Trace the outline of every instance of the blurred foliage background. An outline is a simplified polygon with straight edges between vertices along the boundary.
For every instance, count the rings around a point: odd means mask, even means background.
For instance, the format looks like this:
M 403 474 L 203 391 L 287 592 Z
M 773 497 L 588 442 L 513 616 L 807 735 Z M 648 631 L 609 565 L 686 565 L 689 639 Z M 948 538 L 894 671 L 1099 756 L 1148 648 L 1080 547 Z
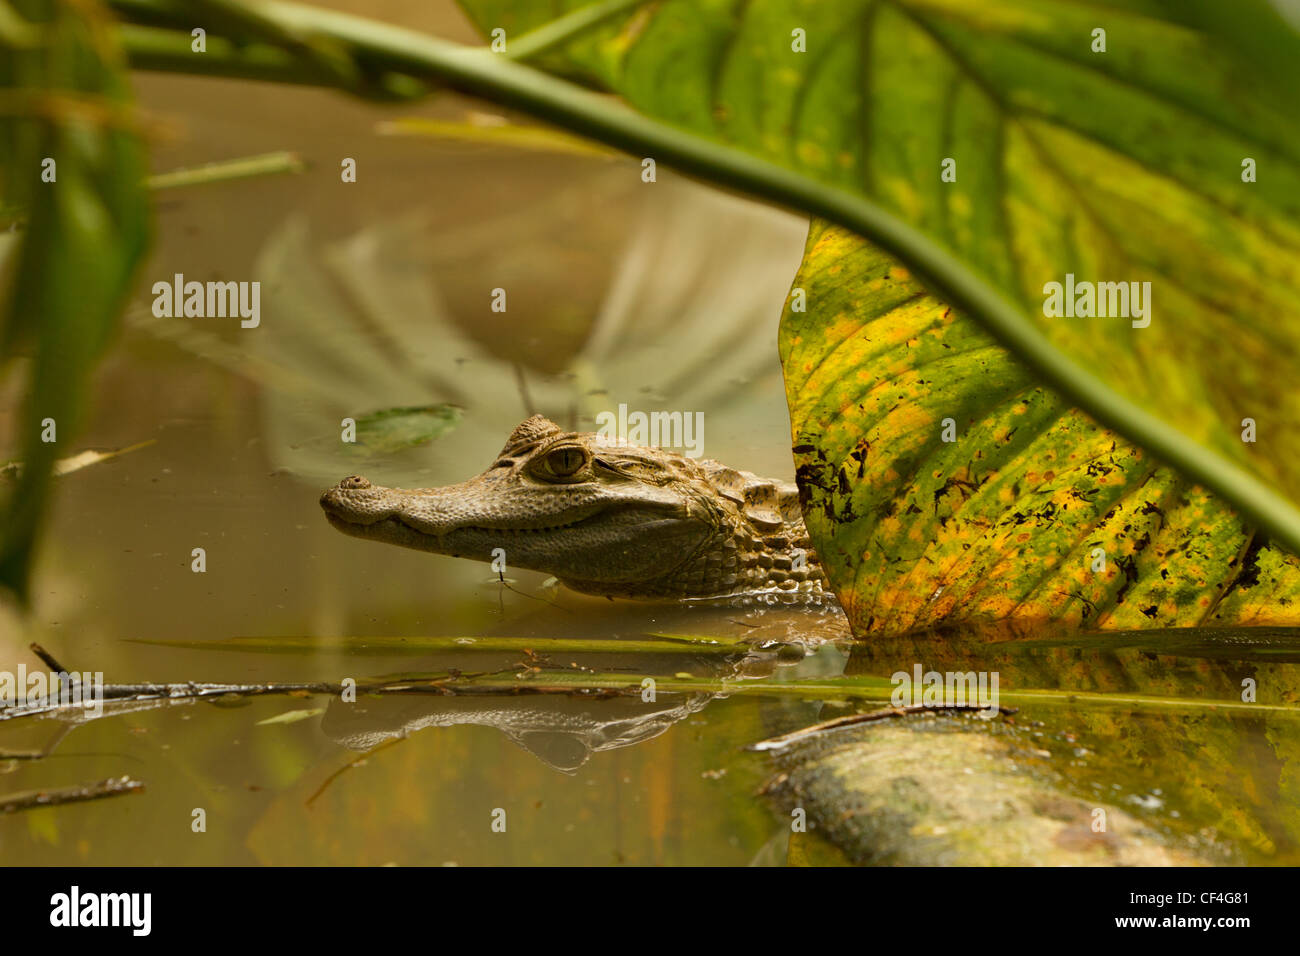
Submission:
M 9 232 L 0 243 L 0 372 L 25 376 L 27 393 L 21 417 L 21 456 L 25 466 L 6 496 L 0 530 L 0 586 L 26 600 L 32 554 L 47 506 L 53 465 L 78 433 L 91 369 L 109 345 L 149 238 L 149 209 L 144 180 L 146 161 L 139 116 L 132 107 L 123 58 L 107 11 L 92 4 L 69 4 L 51 0 L 17 0 L 0 6 L 0 202 Z M 29 357 L 20 370 L 15 369 L 19 356 Z

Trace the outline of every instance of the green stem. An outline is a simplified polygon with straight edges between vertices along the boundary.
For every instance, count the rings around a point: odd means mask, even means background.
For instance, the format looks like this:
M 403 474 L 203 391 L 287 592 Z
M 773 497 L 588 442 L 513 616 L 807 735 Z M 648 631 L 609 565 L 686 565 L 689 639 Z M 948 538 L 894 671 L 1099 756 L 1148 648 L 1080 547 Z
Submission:
M 514 40 L 508 40 L 506 54 L 509 58 L 519 61 L 533 58 L 606 21 L 627 10 L 645 5 L 649 0 L 605 0 L 576 9 Z
M 322 36 L 351 48 L 362 65 L 434 81 L 462 93 L 522 111 L 543 120 L 736 191 L 830 221 L 858 233 L 907 264 L 936 296 L 973 318 L 1068 400 L 1197 482 L 1232 502 L 1238 510 L 1296 553 L 1300 553 L 1300 510 L 1262 481 L 1118 393 L 1056 347 L 1015 305 L 925 234 L 862 197 L 810 179 L 790 169 L 636 113 L 615 100 L 479 48 L 466 47 L 397 27 L 327 10 L 270 0 L 258 8 L 267 21 L 278 23 L 288 36 Z M 264 50 L 210 45 L 206 56 L 190 53 L 188 34 L 146 35 L 127 29 L 122 39 L 133 64 L 142 68 L 330 85 L 333 78 L 290 56 L 280 60 Z M 153 8 L 166 15 L 167 4 L 130 0 L 129 9 Z
M 282 173 L 299 173 L 305 165 L 296 153 L 282 151 L 262 155 L 215 162 L 196 167 L 179 169 L 148 176 L 147 183 L 150 189 L 159 190 L 196 185 L 201 185 Z
M 232 651 L 246 653 L 318 654 L 327 651 L 364 656 L 443 653 L 520 653 L 531 650 L 544 657 L 556 654 L 661 654 L 691 656 L 724 656 L 744 653 L 748 648 L 739 640 L 706 642 L 692 639 L 654 638 L 606 639 L 598 638 L 539 638 L 424 636 L 352 636 L 323 638 L 296 635 L 279 637 L 236 637 L 213 641 L 159 640 L 138 639 L 131 642 L 149 645 L 208 651 Z
M 263 44 L 238 45 L 221 37 L 208 37 L 206 54 L 191 53 L 189 36 L 170 29 L 127 24 L 119 27 L 119 38 L 133 68 L 223 78 L 233 78 L 312 86 L 333 86 L 329 75 L 299 60 L 279 47 Z

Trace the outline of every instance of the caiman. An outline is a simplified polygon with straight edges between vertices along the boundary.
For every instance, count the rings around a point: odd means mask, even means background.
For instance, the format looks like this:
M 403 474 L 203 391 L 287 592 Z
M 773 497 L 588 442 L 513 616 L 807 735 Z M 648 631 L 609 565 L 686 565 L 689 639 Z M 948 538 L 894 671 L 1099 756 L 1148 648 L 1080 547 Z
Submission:
M 628 445 L 596 433 L 567 432 L 540 414 L 519 423 L 490 467 L 476 478 L 444 487 L 410 490 L 376 486 L 362 476 L 346 477 L 319 499 L 330 523 L 347 534 L 440 554 L 491 562 L 500 547 L 509 566 L 550 573 L 571 590 L 593 595 L 648 600 L 710 600 L 796 604 L 832 604 L 833 597 L 807 535 L 795 486 L 659 448 Z

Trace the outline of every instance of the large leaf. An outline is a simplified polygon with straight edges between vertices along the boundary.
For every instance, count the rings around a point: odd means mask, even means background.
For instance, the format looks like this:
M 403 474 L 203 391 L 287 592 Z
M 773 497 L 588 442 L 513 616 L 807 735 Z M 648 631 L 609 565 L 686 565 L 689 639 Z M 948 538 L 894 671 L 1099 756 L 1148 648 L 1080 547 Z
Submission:
M 67 4 L 29 0 L 10 13 L 0 44 L 0 198 L 26 217 L 26 229 L 18 249 L 9 288 L 0 291 L 0 360 L 34 350 L 23 420 L 22 455 L 25 465 L 0 517 L 0 585 L 25 598 L 32 552 L 50 491 L 50 475 L 78 426 L 90 369 L 107 345 L 148 236 L 143 149 L 128 102 L 123 66 L 105 15 L 93 4 Z M 41 178 L 50 160 L 54 162 L 52 182 Z M 55 441 L 48 441 L 46 421 L 53 421 Z
M 1266 521 L 1243 483 L 1217 469 L 1228 461 L 1300 498 L 1300 403 L 1274 401 L 1270 391 L 1293 372 L 1300 354 L 1300 130 L 1283 105 L 1297 88 L 1296 36 L 1265 2 L 1233 4 L 1244 26 L 1226 31 L 1220 5 L 1199 2 L 1039 0 L 755 0 L 745 3 L 668 0 L 586 31 L 537 61 L 550 69 L 576 68 L 627 97 L 639 110 L 795 169 L 811 178 L 868 197 L 946 248 L 1015 307 L 1009 316 L 971 310 L 1041 376 L 1082 407 L 1175 462 L 1183 456 L 1160 425 L 1173 427 L 1205 448 L 1179 464 Z M 1084 281 L 1151 282 L 1151 323 L 1136 329 L 1127 318 L 1050 318 L 1044 315 L 1044 286 L 1071 274 Z M 553 17 L 553 3 L 463 0 L 480 27 L 527 33 Z M 1254 418 L 1260 438 L 1252 445 L 1240 439 L 1242 418 Z M 956 182 L 942 181 L 941 162 L 956 160 Z M 1257 181 L 1243 182 L 1243 160 L 1256 163 Z M 1095 29 L 1106 30 L 1106 51 L 1095 51 Z M 795 29 L 805 31 L 807 53 L 795 50 Z M 1161 420 L 1147 430 L 1138 409 Z
M 1271 400 L 1267 389 L 1294 366 L 1296 307 L 1300 139 L 1288 112 L 1298 86 L 1300 38 L 1264 0 L 1238 0 L 1230 18 L 1211 0 L 819 0 L 668 0 L 554 4 L 551 0 L 461 0 L 482 29 L 507 30 L 507 55 L 472 49 L 371 21 L 289 3 L 261 3 L 255 31 L 238 25 L 200 61 L 189 54 L 186 15 L 167 0 L 118 0 L 122 9 L 144 23 L 166 22 L 173 28 L 125 30 L 134 63 L 143 67 L 333 85 L 364 95 L 416 77 L 521 109 L 632 152 L 849 226 L 909 262 L 944 299 L 970 313 L 1065 397 L 1232 501 L 1295 549 L 1300 549 L 1300 510 L 1276 489 L 1298 496 L 1300 410 Z M 1068 322 L 1043 316 L 1043 285 L 1073 273 L 1088 281 L 1153 282 L 1156 318 L 1139 330 L 1122 319 Z M 330 69 L 302 51 L 304 36 L 349 52 L 361 71 Z M 567 82 L 512 62 L 515 58 L 620 93 L 651 120 Z M 1255 418 L 1264 438 L 1257 453 L 1235 438 L 1242 418 Z M 956 182 L 940 180 L 941 160 L 958 160 Z M 1246 159 L 1258 165 L 1258 183 L 1241 178 Z M 1106 52 L 1094 51 L 1094 30 L 1108 30 Z
M 1300 560 L 1275 548 L 1217 499 L 1047 391 L 978 325 L 930 296 L 892 258 L 844 231 L 815 225 L 796 285 L 807 292 L 807 312 L 788 311 L 782 324 L 782 351 L 798 472 L 809 532 L 857 633 L 897 632 L 944 624 L 1049 620 L 1101 629 L 1229 624 L 1300 624 Z

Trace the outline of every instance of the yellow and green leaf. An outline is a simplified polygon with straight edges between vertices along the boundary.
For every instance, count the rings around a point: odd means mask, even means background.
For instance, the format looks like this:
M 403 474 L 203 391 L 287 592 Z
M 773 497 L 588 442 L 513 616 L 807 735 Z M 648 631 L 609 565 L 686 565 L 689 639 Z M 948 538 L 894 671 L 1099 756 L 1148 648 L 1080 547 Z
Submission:
M 978 325 L 931 296 L 893 259 L 844 230 L 815 225 L 795 287 L 805 290 L 806 311 L 786 310 L 781 340 L 797 470 L 809 532 L 857 633 L 898 632 L 954 624 L 1050 620 L 1096 629 L 1242 624 L 1300 624 L 1300 561 L 1272 546 L 1225 504 L 1067 404 L 1040 384 Z

